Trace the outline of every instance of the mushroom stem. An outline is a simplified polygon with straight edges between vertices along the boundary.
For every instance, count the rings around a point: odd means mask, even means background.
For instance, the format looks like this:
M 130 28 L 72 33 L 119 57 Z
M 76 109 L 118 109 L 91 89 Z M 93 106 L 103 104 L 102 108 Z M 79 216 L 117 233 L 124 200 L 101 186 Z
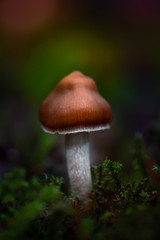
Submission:
M 89 146 L 89 133 L 85 132 L 82 132 L 78 133 L 66 134 L 66 151 L 67 165 L 69 177 L 70 182 L 73 194 L 77 195 L 78 196 L 84 200 L 84 201 L 87 200 L 89 194 L 92 188 L 92 184 L 90 168 Z

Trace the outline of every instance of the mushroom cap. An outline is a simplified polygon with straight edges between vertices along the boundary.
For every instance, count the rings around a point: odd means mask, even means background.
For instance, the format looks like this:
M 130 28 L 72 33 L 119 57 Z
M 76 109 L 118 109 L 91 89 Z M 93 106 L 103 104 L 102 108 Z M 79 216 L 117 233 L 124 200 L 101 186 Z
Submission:
M 61 134 L 66 134 L 80 132 L 89 132 L 109 128 L 109 124 L 112 120 L 113 116 L 112 110 L 109 104 L 99 93 L 96 84 L 93 79 L 89 77 L 84 75 L 80 72 L 74 71 L 61 80 L 56 87 L 48 96 L 43 102 L 40 107 L 39 113 L 39 117 L 42 127 L 45 132 L 53 133 L 57 132 Z

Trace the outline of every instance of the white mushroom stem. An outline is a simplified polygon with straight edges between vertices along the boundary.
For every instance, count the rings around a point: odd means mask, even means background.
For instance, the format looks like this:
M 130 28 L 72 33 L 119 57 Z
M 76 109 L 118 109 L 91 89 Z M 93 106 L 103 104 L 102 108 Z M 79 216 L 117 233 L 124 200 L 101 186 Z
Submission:
M 89 133 L 85 132 L 82 132 L 78 133 L 66 134 L 66 151 L 67 165 L 69 177 L 70 182 L 73 194 L 77 195 L 78 196 L 84 200 L 84 201 L 87 200 L 89 194 L 92 188 L 92 184 L 90 168 L 89 144 Z

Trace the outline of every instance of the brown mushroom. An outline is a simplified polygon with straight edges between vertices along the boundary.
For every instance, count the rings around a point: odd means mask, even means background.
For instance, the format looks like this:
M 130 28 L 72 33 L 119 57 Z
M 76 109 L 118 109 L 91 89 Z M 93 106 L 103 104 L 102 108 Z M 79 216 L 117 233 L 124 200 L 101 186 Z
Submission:
M 73 193 L 85 200 L 88 198 L 88 195 L 92 188 L 92 184 L 90 170 L 89 145 L 89 132 L 101 130 L 109 128 L 109 124 L 111 121 L 113 116 L 111 107 L 105 99 L 100 96 L 96 85 L 93 79 L 84 75 L 80 72 L 74 71 L 60 81 L 56 88 L 52 91 L 42 104 L 39 111 L 39 118 L 44 131 L 52 134 L 57 132 L 60 134 L 65 134 L 66 144 L 66 153 L 68 173 Z

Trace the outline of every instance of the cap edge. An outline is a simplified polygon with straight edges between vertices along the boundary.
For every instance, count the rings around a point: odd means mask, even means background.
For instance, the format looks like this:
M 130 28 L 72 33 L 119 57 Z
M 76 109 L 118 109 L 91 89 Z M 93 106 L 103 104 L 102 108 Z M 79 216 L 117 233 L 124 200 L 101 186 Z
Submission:
M 41 126 L 42 130 L 47 133 L 51 134 L 55 134 L 56 133 L 65 135 L 68 134 L 83 132 L 91 132 L 103 130 L 108 129 L 110 129 L 110 124 L 106 124 L 106 125 L 97 126 L 93 127 L 83 127 L 82 129 L 82 127 L 74 129 L 65 130 L 61 130 L 53 131 L 52 130 L 47 128 L 42 125 Z

